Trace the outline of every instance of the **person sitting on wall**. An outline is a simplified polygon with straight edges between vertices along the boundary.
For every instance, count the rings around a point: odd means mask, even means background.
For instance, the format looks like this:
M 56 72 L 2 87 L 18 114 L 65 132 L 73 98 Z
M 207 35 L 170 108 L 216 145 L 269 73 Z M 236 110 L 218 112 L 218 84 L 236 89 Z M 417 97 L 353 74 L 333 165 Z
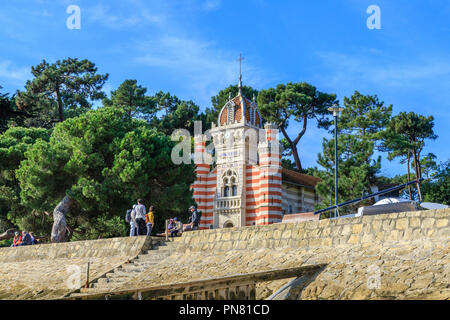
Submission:
M 191 206 L 189 209 L 190 213 L 191 211 L 191 217 L 189 218 L 189 222 L 186 226 L 185 224 L 183 231 L 197 230 L 198 228 L 199 223 L 200 219 L 200 216 L 195 206 Z
M 15 231 L 15 234 L 13 240 L 13 245 L 12 243 L 11 247 L 15 247 L 20 245 L 22 241 L 22 237 L 21 237 L 19 232 L 17 231 Z
M 178 236 L 178 234 L 182 229 L 183 225 L 182 225 L 181 221 L 180 221 L 175 217 L 172 222 L 173 226 L 171 230 L 170 231 L 170 235 L 171 237 Z
M 28 245 L 32 245 L 32 239 L 29 233 L 25 231 L 23 231 L 22 234 L 22 241 L 20 245 L 21 246 Z
M 35 237 L 33 232 L 29 232 L 29 234 L 31 238 L 31 243 L 32 245 L 39 244 L 40 242 L 40 240 L 36 238 Z
M 169 219 L 168 227 L 167 228 L 170 235 L 173 229 L 174 229 L 176 225 L 174 221 L 174 219 L 170 218 L 172 219 Z

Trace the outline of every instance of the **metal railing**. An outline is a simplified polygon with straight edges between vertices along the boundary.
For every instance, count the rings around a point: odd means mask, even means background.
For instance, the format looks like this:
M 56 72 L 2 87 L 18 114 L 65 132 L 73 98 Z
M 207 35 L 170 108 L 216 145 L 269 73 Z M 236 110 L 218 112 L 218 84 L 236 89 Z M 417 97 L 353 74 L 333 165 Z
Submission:
M 403 184 L 393 187 L 365 196 L 355 199 L 344 202 L 337 205 L 331 206 L 314 212 L 315 215 L 318 214 L 328 211 L 329 211 L 336 208 L 336 209 L 355 203 L 380 195 L 384 194 L 401 189 L 409 185 L 419 183 L 424 180 L 426 180 L 424 178 L 420 178 L 420 179 L 408 182 L 408 183 Z

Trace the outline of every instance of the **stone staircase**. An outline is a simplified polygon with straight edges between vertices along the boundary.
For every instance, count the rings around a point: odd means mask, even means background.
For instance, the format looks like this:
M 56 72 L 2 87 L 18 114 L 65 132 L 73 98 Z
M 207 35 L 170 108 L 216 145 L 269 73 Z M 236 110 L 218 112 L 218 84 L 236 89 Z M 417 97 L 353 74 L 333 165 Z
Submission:
M 102 277 L 91 283 L 89 288 L 82 288 L 77 292 L 70 294 L 69 298 L 74 298 L 85 295 L 87 293 L 105 292 L 118 287 L 138 276 L 142 272 L 151 269 L 151 267 L 162 262 L 168 257 L 173 254 L 177 245 L 177 241 L 181 238 L 177 238 L 166 241 L 164 239 L 153 240 L 150 248 L 140 254 L 134 259 L 118 267 L 107 273 Z

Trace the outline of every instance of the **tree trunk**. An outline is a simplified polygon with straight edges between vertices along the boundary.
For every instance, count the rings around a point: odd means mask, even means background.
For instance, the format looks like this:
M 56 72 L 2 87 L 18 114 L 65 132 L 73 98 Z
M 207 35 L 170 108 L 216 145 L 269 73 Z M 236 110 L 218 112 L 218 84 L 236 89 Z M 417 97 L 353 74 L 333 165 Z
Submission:
M 419 179 L 421 178 L 420 173 L 419 164 L 418 162 L 416 150 L 412 150 L 413 152 L 414 165 L 416 177 L 416 181 L 418 196 L 418 201 L 421 202 L 422 200 L 421 194 L 420 185 Z
M 56 99 L 58 108 L 59 117 L 59 121 L 62 122 L 64 121 L 63 106 L 62 100 L 60 95 L 59 90 L 56 90 L 55 95 L 56 95 Z
M 54 221 L 52 229 L 51 240 L 53 242 L 65 242 L 68 240 L 66 234 L 67 229 L 67 225 L 65 216 L 69 212 L 70 208 L 71 200 L 67 195 L 61 201 L 55 208 L 53 212 L 53 219 Z
M 410 150 L 408 150 L 407 161 L 407 166 L 408 172 L 407 177 L 408 181 L 407 179 L 408 184 L 410 181 Z M 411 185 L 408 185 L 409 194 L 410 200 L 414 200 L 412 198 Z
M 291 145 L 292 152 L 297 169 L 300 172 L 302 172 L 302 167 L 301 162 L 299 158 L 298 151 L 296 145 L 292 144 Z
M 10 239 L 8 238 L 13 238 L 15 234 L 16 229 L 10 229 L 6 230 L 3 234 L 0 234 L 0 241 L 3 240 Z
M 288 135 L 284 127 L 284 122 L 278 125 L 283 135 L 288 142 L 291 148 L 295 163 L 298 171 L 302 173 L 302 167 L 301 162 L 299 158 L 298 152 L 297 145 L 299 141 L 304 134 L 306 130 L 307 123 L 307 119 L 305 118 L 304 120 L 303 127 L 301 131 L 293 142 Z

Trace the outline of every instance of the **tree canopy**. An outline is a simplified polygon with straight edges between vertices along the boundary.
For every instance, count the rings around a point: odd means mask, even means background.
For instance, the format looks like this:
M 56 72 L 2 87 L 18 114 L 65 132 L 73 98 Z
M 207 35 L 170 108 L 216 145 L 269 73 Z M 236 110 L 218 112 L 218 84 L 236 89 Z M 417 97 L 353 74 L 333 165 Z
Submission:
M 336 95 L 324 93 L 317 90 L 315 86 L 305 83 L 294 83 L 280 84 L 275 88 L 260 91 L 257 99 L 259 109 L 264 119 L 277 124 L 286 140 L 291 148 L 297 170 L 302 171 L 303 169 L 299 155 L 298 147 L 298 143 L 305 134 L 309 119 L 316 119 L 319 128 L 328 128 L 331 123 L 329 119 L 330 112 L 326 110 L 336 102 Z M 301 124 L 302 128 L 294 138 L 290 137 L 287 132 L 287 127 L 292 120 Z
M 157 223 L 161 229 L 163 219 L 168 215 L 183 212 L 192 201 L 189 185 L 194 181 L 193 165 L 174 165 L 171 160 L 171 150 L 174 144 L 167 136 L 150 127 L 145 121 L 133 119 L 122 109 L 105 107 L 94 110 L 75 118 L 68 119 L 56 125 L 49 141 L 38 140 L 25 154 L 26 158 L 16 172 L 20 182 L 22 203 L 29 209 L 41 214 L 51 211 L 64 196 L 68 195 L 73 202 L 67 222 L 76 239 L 81 239 L 124 235 L 127 227 L 123 219 L 124 213 L 138 198 L 142 198 L 147 205 L 152 204 L 159 213 Z
M 68 58 L 61 61 L 57 59 L 56 63 L 50 64 L 45 60 L 38 65 L 32 68 L 33 80 L 28 80 L 25 86 L 25 91 L 17 92 L 16 103 L 19 110 L 26 112 L 29 116 L 27 123 L 28 126 L 33 126 L 51 128 L 55 123 L 64 121 L 67 118 L 77 116 L 91 108 L 91 101 L 104 98 L 105 96 L 101 90 L 105 82 L 108 78 L 108 74 L 102 75 L 97 73 L 97 68 L 95 64 L 86 59 L 82 60 L 75 58 Z
M 17 109 L 15 103 L 15 97 L 10 97 L 9 94 L 0 92 L 0 133 L 6 131 L 10 125 L 14 124 L 15 125 L 22 125 L 25 114 Z M 0 91 L 2 88 L 0 85 Z
M 25 226 L 28 228 L 33 228 L 42 221 L 36 219 L 36 216 L 27 211 L 25 207 L 21 204 L 20 197 L 20 186 L 16 176 L 15 171 L 19 168 L 20 164 L 25 158 L 25 153 L 35 142 L 40 140 L 44 141 L 48 141 L 49 137 L 48 131 L 42 128 L 33 128 L 13 127 L 0 135 L 0 224 L 3 230 L 10 227 L 17 226 Z
M 102 102 L 105 107 L 116 107 L 125 110 L 129 116 L 142 118 L 151 121 L 156 114 L 156 101 L 150 96 L 146 96 L 147 89 L 137 84 L 137 80 L 133 80 L 127 79 L 115 90 L 111 91 L 111 98 L 104 98 Z
M 412 112 L 402 112 L 391 119 L 387 125 L 385 130 L 380 133 L 382 141 L 380 150 L 388 152 L 388 159 L 392 160 L 398 157 L 405 158 L 407 159 L 408 180 L 410 175 L 409 169 L 410 163 L 410 157 L 412 156 L 414 167 L 414 174 L 417 179 L 421 179 L 421 173 L 420 156 L 425 144 L 425 140 L 430 139 L 434 140 L 438 136 L 433 132 L 434 120 L 433 116 L 426 117 Z M 416 185 L 419 189 L 419 184 Z
M 338 195 L 339 203 L 361 197 L 362 195 L 370 193 L 371 182 L 371 176 L 378 172 L 381 166 L 381 159 L 371 159 L 369 155 L 373 155 L 374 146 L 372 142 L 368 140 L 360 139 L 353 135 L 349 134 L 340 134 L 338 137 L 338 172 L 339 176 Z M 323 179 L 316 186 L 316 190 L 324 201 L 318 207 L 323 208 L 328 207 L 330 203 L 330 190 L 334 198 L 334 169 L 335 165 L 334 158 L 334 139 L 327 140 L 323 138 L 323 152 L 318 155 L 318 164 L 322 166 L 326 170 L 322 171 L 317 170 L 313 173 Z M 342 209 L 343 212 L 351 212 L 357 207 L 353 206 L 349 206 Z M 359 202 L 358 206 L 362 205 Z
M 176 129 L 187 129 L 192 135 L 194 132 L 194 121 L 202 121 L 204 130 L 206 116 L 198 111 L 201 109 L 192 100 L 186 101 L 182 100 L 175 96 L 169 93 L 159 92 L 154 95 L 153 99 L 156 101 L 157 109 L 159 112 L 159 116 L 153 118 L 151 124 L 156 127 L 161 131 L 170 136 Z
M 344 109 L 339 117 L 338 126 L 342 132 L 356 135 L 363 139 L 376 140 L 377 138 L 376 134 L 383 130 L 390 120 L 392 112 L 392 105 L 384 106 L 384 102 L 380 101 L 376 95 L 363 95 L 357 91 L 349 98 L 344 96 Z

